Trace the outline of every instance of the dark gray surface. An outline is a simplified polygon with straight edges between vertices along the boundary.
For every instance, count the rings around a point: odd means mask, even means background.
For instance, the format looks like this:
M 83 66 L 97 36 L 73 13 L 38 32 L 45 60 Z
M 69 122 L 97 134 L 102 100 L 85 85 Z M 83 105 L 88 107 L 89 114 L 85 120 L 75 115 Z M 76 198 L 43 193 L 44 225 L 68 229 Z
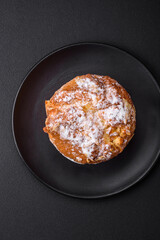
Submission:
M 22 162 L 14 145 L 11 128 L 11 112 L 15 95 L 25 75 L 34 64 L 45 55 L 55 49 L 71 43 L 89 41 L 102 42 L 115 45 L 128 51 L 140 59 L 151 71 L 160 85 L 160 72 L 159 68 L 160 58 L 160 26 L 160 1 L 126 1 L 58 1 L 1 1 L 0 6 L 0 92 L 1 99 L 0 104 L 0 145 L 1 149 L 0 154 L 0 240 L 7 240 L 13 239 L 17 240 L 48 239 L 64 240 L 80 239 L 139 240 L 155 240 L 160 238 L 160 230 L 159 226 L 160 216 L 160 167 L 159 160 L 145 179 L 130 189 L 116 196 L 99 200 L 81 200 L 61 195 L 47 188 L 34 178 Z

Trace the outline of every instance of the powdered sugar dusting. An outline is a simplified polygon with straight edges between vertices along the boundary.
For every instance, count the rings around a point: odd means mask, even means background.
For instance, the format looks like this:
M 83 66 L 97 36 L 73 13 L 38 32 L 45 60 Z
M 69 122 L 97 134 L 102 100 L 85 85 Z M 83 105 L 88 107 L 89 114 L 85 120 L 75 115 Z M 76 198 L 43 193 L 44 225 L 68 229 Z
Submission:
M 77 93 L 73 92 L 61 91 L 55 95 L 54 99 L 58 102 L 62 102 L 63 101 L 67 103 L 68 102 L 69 102 L 75 98 L 75 94 Z
M 111 122 L 111 125 L 118 123 L 126 123 L 126 115 L 125 117 L 126 113 L 125 110 L 122 104 L 121 103 L 117 105 L 118 106 L 113 105 L 104 110 L 103 110 L 102 114 L 104 118 L 106 121 L 107 122 Z
M 98 87 L 97 87 L 96 83 L 89 78 L 81 78 L 83 79 L 78 79 L 76 82 L 79 88 L 84 90 L 85 89 L 89 90 L 90 91 L 97 92 L 98 91 Z
M 94 120 L 94 116 L 90 113 L 86 114 L 83 110 L 83 105 L 82 108 L 79 104 L 79 106 L 76 106 L 76 111 L 73 111 L 73 105 L 71 108 L 68 112 L 70 114 L 70 121 L 68 121 L 65 125 L 60 125 L 59 132 L 61 140 L 62 139 L 68 140 L 72 142 L 72 145 L 80 147 L 82 151 L 82 153 L 89 157 L 91 156 L 93 151 L 95 150 L 96 144 L 98 144 L 98 138 L 102 132 L 99 128 L 98 130 L 98 126 L 96 123 L 96 117 Z
M 77 162 L 78 161 L 82 161 L 82 158 L 78 157 L 76 157 Z

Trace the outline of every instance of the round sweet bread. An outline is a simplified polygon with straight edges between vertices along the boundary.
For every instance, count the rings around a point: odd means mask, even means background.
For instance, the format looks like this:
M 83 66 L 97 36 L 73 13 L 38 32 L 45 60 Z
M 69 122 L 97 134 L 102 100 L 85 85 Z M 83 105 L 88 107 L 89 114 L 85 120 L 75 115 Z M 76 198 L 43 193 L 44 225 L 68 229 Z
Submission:
M 62 154 L 67 158 L 81 164 L 90 163 L 88 164 L 99 163 L 108 160 L 118 155 L 126 146 L 133 136 L 134 134 L 136 122 L 135 117 L 135 108 L 130 96 L 124 88 L 115 80 L 107 76 L 103 76 L 92 74 L 88 74 L 86 75 L 78 76 L 68 82 L 55 92 L 51 99 L 45 102 L 46 111 L 47 117 L 45 123 L 44 132 L 48 133 L 50 140 L 59 151 Z

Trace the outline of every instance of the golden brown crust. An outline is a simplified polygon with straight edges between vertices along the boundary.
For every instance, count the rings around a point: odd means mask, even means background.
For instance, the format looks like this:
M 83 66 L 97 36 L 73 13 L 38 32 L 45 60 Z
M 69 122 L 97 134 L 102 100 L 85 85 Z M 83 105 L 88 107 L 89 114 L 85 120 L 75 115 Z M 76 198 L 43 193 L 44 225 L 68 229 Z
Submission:
M 102 162 L 110 159 L 118 155 L 126 146 L 133 136 L 136 122 L 135 117 L 135 108 L 130 96 L 124 88 L 115 80 L 107 76 L 101 76 L 93 74 L 88 74 L 86 75 L 78 76 L 65 84 L 57 91 L 54 94 L 49 101 L 45 101 L 45 103 L 47 118 L 45 124 L 44 132 L 48 133 L 50 140 L 61 153 L 69 159 L 81 164 Z

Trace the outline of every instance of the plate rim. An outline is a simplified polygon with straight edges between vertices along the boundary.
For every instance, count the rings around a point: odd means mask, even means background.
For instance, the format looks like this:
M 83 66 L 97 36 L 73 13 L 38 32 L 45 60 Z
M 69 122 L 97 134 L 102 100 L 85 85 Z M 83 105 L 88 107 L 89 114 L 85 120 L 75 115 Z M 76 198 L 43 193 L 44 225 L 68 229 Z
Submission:
M 20 150 L 17 143 L 14 128 L 14 119 L 16 104 L 19 94 L 23 85 L 30 74 L 39 64 L 52 55 L 65 49 L 77 46 L 86 45 L 94 45 L 112 48 L 119 51 L 123 52 L 128 55 L 135 60 L 137 60 L 146 71 L 147 71 L 159 93 L 160 95 L 160 87 L 154 77 L 150 70 L 143 63 L 143 62 L 136 57 L 131 53 L 119 47 L 107 43 L 97 42 L 77 42 L 79 43 L 74 43 L 66 45 L 62 47 L 60 47 L 50 52 L 43 57 L 38 61 L 29 69 L 18 88 L 17 92 L 14 99 L 12 110 L 12 133 L 14 142 L 19 155 L 25 165 L 29 170 L 32 175 L 33 176 L 41 183 L 51 189 L 58 193 L 68 196 L 80 199 L 98 199 L 112 196 L 122 192 L 128 189 L 136 184 L 142 180 L 146 177 L 157 161 L 160 154 L 160 146 L 154 159 L 147 169 L 134 181 L 130 184 L 124 187 L 123 187 L 116 191 L 109 193 L 98 195 L 88 196 L 69 193 L 60 190 L 54 187 L 47 183 L 38 176 L 29 166 L 21 154 Z

